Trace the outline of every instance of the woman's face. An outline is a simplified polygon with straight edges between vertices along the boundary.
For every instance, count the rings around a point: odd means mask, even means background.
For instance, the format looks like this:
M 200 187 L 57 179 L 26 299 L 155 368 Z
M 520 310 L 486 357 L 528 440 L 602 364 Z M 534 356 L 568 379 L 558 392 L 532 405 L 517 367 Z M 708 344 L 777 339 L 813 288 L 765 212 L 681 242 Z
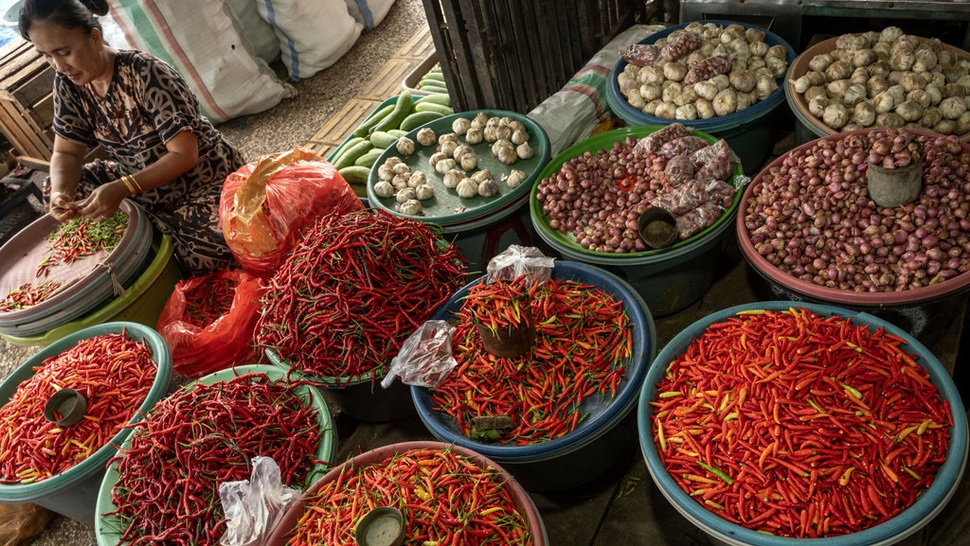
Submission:
M 106 68 L 100 31 L 94 28 L 89 35 L 81 28 L 68 29 L 44 22 L 36 22 L 30 28 L 28 34 L 37 51 L 41 53 L 52 67 L 59 73 L 65 76 L 77 85 L 85 85 L 102 76 Z

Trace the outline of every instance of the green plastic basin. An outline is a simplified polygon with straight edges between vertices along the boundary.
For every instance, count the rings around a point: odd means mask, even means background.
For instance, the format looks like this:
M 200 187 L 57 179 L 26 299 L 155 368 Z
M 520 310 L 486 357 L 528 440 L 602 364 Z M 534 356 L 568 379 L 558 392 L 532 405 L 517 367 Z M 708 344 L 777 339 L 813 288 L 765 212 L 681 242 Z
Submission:
M 119 476 L 117 469 L 119 463 L 115 462 L 109 466 L 104 474 L 96 498 L 96 509 L 91 513 L 98 515 L 95 530 L 98 546 L 114 546 L 119 544 L 119 534 L 116 529 L 120 528 L 121 522 L 118 517 L 102 515 L 117 509 L 111 498 L 111 491 Z M 322 461 L 332 461 L 336 458 L 337 446 L 336 431 L 326 401 L 314 390 L 302 384 L 294 387 L 301 398 L 316 410 L 319 426 L 323 434 L 315 456 Z M 286 381 L 286 372 L 279 367 L 261 364 L 251 364 L 218 371 L 198 379 L 184 388 L 190 388 L 195 382 L 207 385 L 230 380 L 236 377 L 252 373 L 264 374 L 273 381 Z M 304 490 L 329 471 L 331 467 L 320 464 L 315 466 L 312 471 L 308 472 L 306 483 L 295 486 Z M 122 451 L 130 447 L 130 433 L 121 446 Z M 218 491 L 213 491 L 214 495 L 218 495 Z

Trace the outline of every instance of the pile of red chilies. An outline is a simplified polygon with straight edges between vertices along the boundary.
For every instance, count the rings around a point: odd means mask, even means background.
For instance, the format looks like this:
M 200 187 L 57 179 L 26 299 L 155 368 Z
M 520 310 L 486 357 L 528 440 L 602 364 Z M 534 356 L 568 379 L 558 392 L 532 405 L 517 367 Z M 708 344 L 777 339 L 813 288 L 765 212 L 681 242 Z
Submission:
M 592 285 L 552 278 L 537 290 L 532 290 L 531 309 L 536 325 L 536 336 L 532 350 L 516 358 L 498 358 L 485 349 L 468 309 L 479 293 L 489 295 L 488 285 L 475 285 L 454 320 L 456 329 L 453 338 L 454 355 L 457 365 L 443 383 L 431 390 L 434 409 L 451 417 L 464 435 L 470 436 L 473 417 L 507 415 L 512 419 L 512 429 L 499 440 L 516 445 L 526 445 L 557 438 L 573 431 L 585 417 L 581 407 L 584 401 L 594 396 L 615 395 L 618 386 L 625 376 L 624 365 L 632 355 L 632 326 L 620 300 Z M 521 284 L 523 292 L 536 285 Z
M 304 501 L 305 511 L 286 544 L 290 546 L 355 546 L 354 530 L 357 524 L 370 510 L 380 506 L 390 506 L 401 510 L 405 518 L 407 544 L 432 544 L 440 546 L 523 545 L 533 543 L 534 539 L 525 518 L 518 510 L 511 492 L 511 485 L 494 469 L 481 466 L 466 456 L 442 449 L 414 449 L 396 454 L 381 462 L 357 468 L 349 464 L 342 467 L 337 478 L 323 485 L 315 495 Z
M 8 312 L 26 308 L 37 304 L 45 300 L 60 287 L 60 283 L 55 281 L 48 280 L 36 286 L 28 282 L 12 290 L 0 300 L 0 312 Z
M 879 328 L 872 331 L 839 316 L 823 317 L 795 307 L 786 312 L 751 311 L 710 326 L 668 368 L 653 405 L 654 442 L 671 477 L 698 502 L 722 518 L 757 531 L 802 538 L 833 536 L 857 532 L 886 521 L 906 509 L 930 486 L 945 457 L 952 420 L 949 406 L 930 381 L 927 372 L 904 351 L 905 342 Z
M 108 443 L 135 414 L 136 409 L 144 402 L 153 384 L 157 369 L 149 347 L 144 342 L 131 339 L 124 333 L 100 335 L 80 341 L 75 346 L 45 360 L 32 377 L 22 382 L 8 402 L 0 408 L 0 483 L 30 483 L 46 479 L 68 470 Z M 50 397 L 61 388 L 72 388 L 85 397 L 88 403 L 84 418 L 77 424 L 62 428 L 44 418 L 44 407 Z
M 231 309 L 236 291 L 236 281 L 230 276 L 222 276 L 212 275 L 209 282 L 201 284 L 194 290 L 185 294 L 186 303 L 182 320 L 197 327 L 204 328 L 223 316 L 227 315 Z
M 111 491 L 112 502 L 118 508 L 108 514 L 121 519 L 120 542 L 129 546 L 162 544 L 171 545 L 217 545 L 227 526 L 218 493 L 219 483 L 230 481 L 249 480 L 251 471 L 249 461 L 257 455 L 273 458 L 279 466 L 283 485 L 303 489 L 315 464 L 326 464 L 315 457 L 322 437 L 316 410 L 304 403 L 290 385 L 284 382 L 271 382 L 264 374 L 247 374 L 231 380 L 210 385 L 195 383 L 159 402 L 143 422 L 135 426 L 129 447 L 117 456 L 119 477 Z
M 50 244 L 47 255 L 37 267 L 36 276 L 41 277 L 46 276 L 52 267 L 62 264 L 70 264 L 85 256 L 91 255 L 99 251 L 111 251 L 118 245 L 127 227 L 129 215 L 119 210 L 106 220 L 98 222 L 85 218 L 77 218 L 59 225 L 57 229 L 48 235 L 47 239 Z
M 352 381 L 381 366 L 387 366 L 407 337 L 423 324 L 465 281 L 464 265 L 456 246 L 448 244 L 425 223 L 405 218 L 399 218 L 382 211 L 326 214 L 305 231 L 304 237 L 269 282 L 261 299 L 263 310 L 256 327 L 255 344 L 261 348 L 271 348 L 295 369 L 313 376 Z

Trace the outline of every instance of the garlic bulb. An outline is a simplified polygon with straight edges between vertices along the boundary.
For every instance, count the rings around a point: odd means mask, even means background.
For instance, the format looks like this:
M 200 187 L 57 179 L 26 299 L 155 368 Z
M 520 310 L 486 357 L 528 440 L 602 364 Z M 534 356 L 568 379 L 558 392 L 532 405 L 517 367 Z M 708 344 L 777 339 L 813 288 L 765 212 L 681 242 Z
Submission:
M 452 130 L 458 135 L 462 136 L 466 134 L 468 130 L 471 126 L 471 120 L 464 118 L 459 117 L 455 119 L 452 123 Z
M 377 175 L 379 180 L 384 181 L 388 181 L 395 176 L 391 166 L 386 163 L 382 163 L 378 168 Z
M 400 137 L 397 141 L 395 146 L 398 152 L 403 156 L 407 157 L 411 155 L 415 152 L 415 145 L 414 141 L 407 137 Z
M 417 142 L 423 146 L 430 146 L 434 145 L 437 141 L 437 136 L 434 131 L 434 130 L 428 127 L 426 127 L 419 130 L 416 135 Z
M 459 147 L 456 141 L 447 140 L 440 143 L 438 150 L 444 154 L 449 157 L 453 157 L 455 150 Z
M 377 182 L 374 186 L 374 192 L 378 197 L 385 198 L 391 197 L 395 194 L 395 190 L 393 186 L 389 181 L 382 180 Z
M 459 197 L 466 198 L 471 198 L 478 195 L 478 183 L 472 179 L 467 177 L 462 179 L 456 187 L 456 191 Z
M 483 112 L 479 112 L 472 120 L 470 124 L 470 128 L 474 128 L 483 129 L 486 125 L 489 119 L 489 116 Z
M 466 154 L 473 153 L 472 147 L 462 144 L 464 145 L 459 145 L 452 151 L 452 156 L 456 161 L 460 162 L 461 160 Z
M 403 161 L 400 157 L 394 156 L 390 156 L 385 160 L 385 164 L 389 166 L 389 167 L 393 167 L 399 164 L 403 163 Z
M 478 162 L 477 156 L 473 153 L 467 153 L 462 156 L 459 162 L 462 170 L 467 171 L 471 171 L 477 168 Z
M 410 166 L 405 163 L 399 163 L 392 166 L 392 170 L 395 174 L 410 175 L 411 171 Z
M 451 141 L 457 143 L 458 139 L 458 135 L 452 131 L 451 133 L 446 133 L 439 135 L 438 140 L 438 144 L 442 144 L 445 142 Z
M 396 193 L 395 198 L 398 203 L 403 203 L 409 200 L 415 199 L 415 190 L 412 188 L 405 188 L 400 190 Z
M 506 184 L 511 188 L 516 187 L 525 181 L 527 177 L 526 173 L 520 170 L 516 169 L 512 169 L 505 179 Z
M 495 181 L 490 179 L 479 184 L 477 190 L 479 196 L 486 197 L 491 197 L 495 195 L 498 191 L 498 187 Z
M 397 210 L 402 214 L 410 216 L 422 215 L 423 208 L 420 202 L 416 199 L 410 199 L 398 205 Z
M 439 174 L 444 174 L 450 170 L 455 169 L 457 164 L 454 159 L 448 158 L 437 162 L 435 165 L 435 171 Z
M 512 143 L 517 145 L 529 141 L 529 135 L 527 131 L 523 129 L 519 129 L 512 132 L 510 139 Z
M 468 144 L 473 145 L 481 143 L 484 139 L 483 128 L 472 127 L 465 133 L 465 139 Z
M 501 163 L 508 165 L 515 163 L 519 158 L 517 150 L 510 145 L 501 147 L 496 155 L 496 156 Z M 528 144 L 526 143 L 520 146 L 528 146 Z
M 493 178 L 491 171 L 487 169 L 483 169 L 473 173 L 470 177 L 473 180 L 477 183 L 480 183 L 486 180 L 489 180 Z
M 414 171 L 408 179 L 407 184 L 408 187 L 416 188 L 427 183 L 427 175 L 422 171 Z
M 415 187 L 415 195 L 418 200 L 425 200 L 429 199 L 434 196 L 434 188 L 429 184 L 423 184 Z
M 447 188 L 451 189 L 455 189 L 458 185 L 461 180 L 465 177 L 464 173 L 460 170 L 456 169 L 452 169 L 447 172 L 443 175 L 443 185 Z
M 515 147 L 510 140 L 504 139 L 494 141 L 491 147 L 491 153 L 497 157 L 500 149 L 504 147 L 514 148 Z
M 437 163 L 445 159 L 448 159 L 448 156 L 442 152 L 438 151 L 430 156 L 428 161 L 431 167 L 436 167 Z
M 525 159 L 523 160 L 531 159 L 535 155 L 534 151 L 531 147 L 528 142 L 524 142 L 516 147 L 516 154 L 519 159 Z

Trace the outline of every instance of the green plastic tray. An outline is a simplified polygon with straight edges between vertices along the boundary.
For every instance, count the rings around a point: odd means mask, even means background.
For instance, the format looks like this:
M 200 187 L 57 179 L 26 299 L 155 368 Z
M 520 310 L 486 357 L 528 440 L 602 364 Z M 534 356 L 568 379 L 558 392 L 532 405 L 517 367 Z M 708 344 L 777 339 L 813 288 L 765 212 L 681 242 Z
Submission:
M 378 197 L 372 190 L 377 181 L 377 168 L 392 156 L 399 157 L 415 171 L 420 170 L 426 173 L 429 183 L 434 186 L 435 196 L 421 203 L 424 208 L 423 215 L 415 218 L 421 221 L 436 223 L 445 226 L 459 224 L 480 218 L 512 204 L 527 194 L 538 173 L 550 159 L 550 144 L 545 131 L 534 120 L 515 112 L 500 110 L 475 110 L 457 113 L 434 120 L 409 132 L 406 136 L 415 141 L 415 154 L 403 158 L 394 145 L 389 147 L 378 158 L 371 170 L 367 185 L 367 195 L 370 205 L 398 216 L 403 216 L 394 209 L 397 203 L 394 197 L 386 198 Z M 491 197 L 459 198 L 455 190 L 445 188 L 441 176 L 427 163 L 430 157 L 436 150 L 436 146 L 422 146 L 417 143 L 416 134 L 422 128 L 432 128 L 438 135 L 452 132 L 452 122 L 458 118 L 473 119 L 480 111 L 491 117 L 507 117 L 523 122 L 530 136 L 529 143 L 535 152 L 534 158 L 519 161 L 511 165 L 503 165 L 490 151 L 491 144 L 485 141 L 472 147 L 478 159 L 478 170 L 489 169 L 499 188 L 498 195 Z M 509 188 L 501 178 L 501 174 L 510 172 L 514 168 L 526 173 L 528 179 L 514 188 Z M 465 144 L 464 139 L 459 136 L 459 143 Z M 462 212 L 454 212 L 463 207 Z
M 623 253 L 601 252 L 591 251 L 581 246 L 572 233 L 564 233 L 551 227 L 549 217 L 543 211 L 543 204 L 538 198 L 539 183 L 534 183 L 530 196 L 530 205 L 533 222 L 540 231 L 541 236 L 552 244 L 556 244 L 584 255 L 606 258 L 613 257 L 636 257 L 651 256 L 669 252 L 697 241 L 716 229 L 727 219 L 731 217 L 738 206 L 743 192 L 743 186 L 737 189 L 731 205 L 725 209 L 715 223 L 689 238 L 667 247 L 639 252 Z M 547 164 L 537 177 L 538 182 L 558 172 L 564 163 L 587 152 L 595 154 L 600 150 L 610 150 L 615 142 L 622 142 L 628 137 L 641 138 L 665 127 L 664 125 L 642 125 L 622 128 L 602 133 L 581 141 L 566 149 Z M 696 130 L 692 134 L 699 137 L 712 144 L 718 141 L 718 137 Z M 735 164 L 733 168 L 734 176 L 731 180 L 735 181 L 744 176 L 741 164 Z
M 96 504 L 97 523 L 95 529 L 98 546 L 115 546 L 120 544 L 120 536 L 116 530 L 120 528 L 121 522 L 119 517 L 102 515 L 117 509 L 111 499 L 111 491 L 119 476 L 117 468 L 119 463 L 115 461 L 109 465 L 102 481 Z M 304 385 L 295 386 L 302 400 L 306 401 L 317 410 L 318 423 L 323 435 L 315 455 L 318 459 L 329 462 L 335 460 L 337 449 L 336 430 L 326 401 L 316 390 Z M 286 381 L 286 371 L 276 366 L 263 364 L 236 366 L 236 367 L 212 373 L 199 379 L 184 388 L 190 388 L 196 383 L 210 385 L 250 373 L 263 373 L 273 381 Z M 308 487 L 330 470 L 330 466 L 320 464 L 315 466 L 308 474 L 305 483 L 300 485 L 301 490 Z M 129 448 L 131 442 L 130 429 L 129 433 L 121 447 L 122 454 Z

